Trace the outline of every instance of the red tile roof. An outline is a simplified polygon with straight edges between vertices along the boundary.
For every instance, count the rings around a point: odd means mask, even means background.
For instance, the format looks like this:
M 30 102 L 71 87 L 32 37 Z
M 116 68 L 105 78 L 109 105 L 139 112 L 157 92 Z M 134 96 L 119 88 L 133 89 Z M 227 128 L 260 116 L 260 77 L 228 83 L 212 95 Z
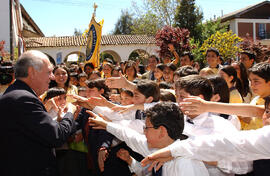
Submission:
M 87 39 L 81 36 L 66 36 L 62 37 L 39 37 L 25 38 L 26 48 L 30 48 L 49 47 L 59 47 L 80 46 L 85 46 L 86 44 Z M 155 44 L 156 42 L 154 37 L 153 36 L 141 35 L 102 35 L 101 45 L 119 45 L 140 44 Z

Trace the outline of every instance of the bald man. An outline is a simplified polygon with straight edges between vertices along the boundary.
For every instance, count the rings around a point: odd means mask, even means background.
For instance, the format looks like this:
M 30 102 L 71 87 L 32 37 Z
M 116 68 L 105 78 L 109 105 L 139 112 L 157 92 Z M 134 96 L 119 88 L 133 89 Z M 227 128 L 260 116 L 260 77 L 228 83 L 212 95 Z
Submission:
M 22 54 L 15 65 L 15 76 L 16 80 L 14 84 L 8 87 L 4 94 L 0 99 L 0 106 L 1 120 L 0 137 L 1 143 L 0 154 L 2 162 L 0 172 L 0 176 L 16 176 L 20 175 L 35 176 L 52 176 L 57 175 L 55 154 L 53 149 L 62 145 L 75 130 L 75 123 L 73 117 L 74 110 L 70 107 L 64 118 L 59 123 L 52 120 L 42 103 L 38 97 L 48 89 L 50 81 L 53 77 L 52 71 L 53 67 L 46 55 L 41 52 L 32 50 Z

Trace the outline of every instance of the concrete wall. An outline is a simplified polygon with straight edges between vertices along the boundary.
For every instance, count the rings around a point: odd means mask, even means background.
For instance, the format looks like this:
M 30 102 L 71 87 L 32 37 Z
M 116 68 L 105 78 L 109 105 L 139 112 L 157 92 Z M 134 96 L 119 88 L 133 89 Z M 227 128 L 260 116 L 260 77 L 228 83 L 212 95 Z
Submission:
M 144 50 L 150 55 L 159 55 L 155 52 L 158 48 L 157 46 L 153 44 L 148 44 L 150 45 L 105 45 L 101 46 L 101 48 L 100 53 L 108 51 L 111 54 L 110 52 L 114 52 L 117 57 L 119 57 L 120 58 L 115 58 L 116 61 L 124 61 L 128 60 L 129 55 L 134 51 L 139 49 Z M 62 61 L 64 61 L 65 57 L 71 53 L 74 52 L 80 52 L 85 53 L 86 48 L 85 46 L 83 47 L 52 47 L 36 48 L 32 48 L 41 51 L 51 56 L 55 61 L 57 53 L 62 52 Z
M 6 51 L 10 51 L 10 25 L 9 4 L 9 0 L 1 0 L 0 3 L 0 41 L 4 40 L 6 42 L 5 45 L 5 49 Z

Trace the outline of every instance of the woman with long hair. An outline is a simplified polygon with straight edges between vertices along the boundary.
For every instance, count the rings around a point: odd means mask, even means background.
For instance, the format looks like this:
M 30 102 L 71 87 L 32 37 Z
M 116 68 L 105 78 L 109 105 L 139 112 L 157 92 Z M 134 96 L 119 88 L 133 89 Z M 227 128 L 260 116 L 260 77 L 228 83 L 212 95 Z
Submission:
M 218 73 L 226 82 L 229 88 L 230 92 L 230 98 L 229 102 L 232 103 L 242 103 L 243 101 L 241 94 L 239 93 L 241 90 L 241 81 L 238 79 L 236 70 L 231 66 L 225 66 L 220 69 Z
M 237 77 L 240 79 L 242 86 L 241 91 L 240 89 L 240 93 L 243 98 L 245 103 L 250 103 L 251 99 L 252 99 L 252 95 L 249 85 L 249 83 L 247 71 L 244 65 L 242 64 L 244 63 L 238 62 L 234 62 L 230 65 L 234 67 L 237 73 Z

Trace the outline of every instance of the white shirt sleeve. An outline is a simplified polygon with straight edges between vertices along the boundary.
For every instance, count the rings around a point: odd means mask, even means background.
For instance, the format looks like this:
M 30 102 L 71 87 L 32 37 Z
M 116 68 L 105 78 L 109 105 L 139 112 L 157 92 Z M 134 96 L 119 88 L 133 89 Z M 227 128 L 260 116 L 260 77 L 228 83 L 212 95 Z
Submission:
M 240 175 L 245 174 L 251 172 L 253 169 L 253 161 L 245 161 L 233 162 L 224 160 L 220 160 L 219 162 L 218 160 L 218 164 L 217 167 L 224 172 L 230 174 L 242 174 Z
M 132 161 L 131 165 L 128 166 L 131 172 L 136 174 L 138 176 L 150 176 L 153 174 L 146 169 L 149 167 L 142 167 L 140 163 L 141 162 L 139 162 L 133 158 L 132 157 Z
M 174 143 L 168 147 L 173 157 L 184 156 L 190 157 L 196 159 L 206 161 L 216 161 L 226 159 L 224 160 L 234 161 L 243 160 L 241 161 L 264 159 L 270 159 L 270 126 L 266 126 L 256 130 L 252 130 L 236 132 L 231 134 L 225 134 L 202 136 L 195 137 L 194 141 L 189 139 L 183 141 L 179 141 Z
M 194 160 L 187 158 L 179 157 L 175 159 L 170 161 L 169 161 L 167 165 L 163 164 L 164 170 L 166 166 L 166 172 L 162 172 L 162 175 L 167 176 L 205 176 L 209 176 L 208 170 L 206 168 L 203 162 L 202 161 Z
M 119 139 L 126 142 L 127 145 L 134 151 L 144 156 L 144 157 L 152 153 L 153 153 L 154 150 L 149 150 L 148 147 L 147 140 L 145 136 L 145 135 L 139 133 L 134 130 L 130 129 L 114 123 L 108 123 L 107 128 L 106 130 L 110 133 L 112 134 Z
M 127 127 L 136 131 L 141 134 L 145 134 L 144 133 L 143 127 L 145 126 L 145 120 L 141 120 L 135 119 L 137 120 L 128 120 L 114 121 L 112 122 L 120 125 L 121 125 L 125 127 Z
M 118 112 L 116 112 L 111 109 L 107 107 L 96 106 L 93 110 L 93 112 L 97 113 L 97 114 L 99 113 L 105 116 L 109 119 L 113 121 L 117 121 L 122 120 L 124 119 L 129 120 L 135 119 L 135 112 L 137 111 L 132 111 L 125 113 L 122 114 Z

